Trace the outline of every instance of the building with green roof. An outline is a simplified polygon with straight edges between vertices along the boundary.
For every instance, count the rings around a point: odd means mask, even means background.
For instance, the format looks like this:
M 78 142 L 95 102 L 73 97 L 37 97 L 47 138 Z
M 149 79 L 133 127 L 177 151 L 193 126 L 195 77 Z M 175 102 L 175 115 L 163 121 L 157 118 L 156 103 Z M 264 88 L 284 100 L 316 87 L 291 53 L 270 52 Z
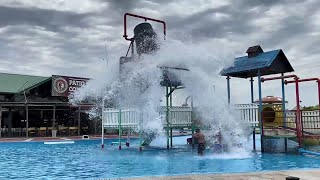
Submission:
M 45 76 L 39 76 L 16 74 L 0 73 L 0 133 L 0 137 L 12 137 L 23 136 L 27 137 L 36 136 L 55 136 L 56 131 L 58 136 L 77 135 L 81 135 L 81 133 L 88 134 L 88 118 L 85 111 L 93 105 L 84 104 L 76 106 L 70 106 L 68 97 L 71 93 L 84 84 L 89 80 L 88 78 L 72 77 L 67 76 L 53 75 L 49 77 Z

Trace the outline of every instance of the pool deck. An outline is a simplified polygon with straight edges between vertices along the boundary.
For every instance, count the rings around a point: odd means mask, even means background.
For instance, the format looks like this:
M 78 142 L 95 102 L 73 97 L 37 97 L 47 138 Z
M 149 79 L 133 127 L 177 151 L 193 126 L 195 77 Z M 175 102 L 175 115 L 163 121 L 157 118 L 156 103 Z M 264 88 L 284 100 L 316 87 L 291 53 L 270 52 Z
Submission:
M 160 176 L 156 177 L 150 176 L 150 177 L 128 178 L 118 178 L 118 180 L 172 180 L 286 180 L 286 177 L 297 177 L 301 179 L 299 180 L 319 180 L 320 178 L 320 169 L 309 169 L 307 170 L 298 170 L 282 171 L 262 172 L 248 173 L 226 174 L 196 174 L 192 175 L 170 176 Z
M 81 140 L 82 138 L 82 136 L 65 136 L 63 137 L 54 137 L 56 138 L 50 137 L 10 137 L 2 137 L 0 138 L 0 142 L 34 142 L 53 141 L 58 141 L 77 140 Z M 107 139 L 116 139 L 119 137 L 118 134 L 111 134 L 109 135 L 105 135 L 104 138 Z M 191 134 L 186 133 L 182 133 L 174 132 L 173 135 L 174 137 L 181 136 L 187 136 Z M 90 139 L 101 139 L 101 135 L 89 135 Z M 138 138 L 140 137 L 136 136 L 132 135 L 131 138 Z M 123 138 L 127 138 L 126 134 L 121 137 Z
M 82 138 L 82 136 L 67 136 L 63 137 L 54 137 L 56 138 L 50 137 L 27 137 L 29 138 L 24 137 L 20 137 L 4 138 L 0 138 L 0 142 L 35 142 L 52 141 L 60 141 L 77 140 L 81 140 Z M 105 139 L 114 139 L 119 137 L 116 135 L 104 135 Z M 92 139 L 101 139 L 101 136 L 89 136 L 91 140 Z M 122 138 L 127 138 L 127 136 L 122 136 Z M 134 138 L 134 136 L 131 137 Z

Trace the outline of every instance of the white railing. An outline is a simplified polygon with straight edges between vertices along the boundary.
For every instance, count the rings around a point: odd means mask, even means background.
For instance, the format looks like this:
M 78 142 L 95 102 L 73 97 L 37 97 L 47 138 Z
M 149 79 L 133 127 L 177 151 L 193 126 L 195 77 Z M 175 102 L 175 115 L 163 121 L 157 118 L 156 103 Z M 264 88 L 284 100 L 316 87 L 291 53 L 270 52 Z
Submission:
M 192 121 L 192 109 L 189 107 L 169 107 L 169 127 L 191 127 Z M 238 110 L 238 114 L 241 121 L 250 123 L 253 126 L 258 126 L 259 122 L 259 104 L 238 104 L 234 106 Z M 302 111 L 301 114 L 304 130 L 308 132 L 316 133 L 320 133 L 320 125 L 320 118 L 319 111 Z M 121 109 L 121 127 L 134 128 L 138 126 L 142 117 L 140 112 L 134 109 Z M 119 117 L 120 113 L 118 109 L 107 108 L 103 113 L 103 123 L 105 128 L 119 128 Z M 286 120 L 288 123 L 288 127 L 295 128 L 295 123 L 296 113 L 293 111 L 286 111 Z M 166 107 L 160 107 L 159 113 L 165 128 L 168 126 L 166 120 Z
M 304 130 L 305 131 L 313 133 L 320 133 L 320 129 L 317 128 L 320 128 L 320 116 L 319 111 L 302 111 L 303 128 Z
M 240 115 L 240 119 L 249 123 L 253 125 L 255 125 L 259 124 L 259 105 L 254 103 L 255 104 L 236 104 L 235 107 Z M 319 111 L 301 111 L 301 116 L 303 124 L 304 131 L 314 133 L 320 133 L 320 129 L 316 129 L 320 127 L 320 116 Z M 288 127 L 290 127 L 295 128 L 295 124 L 296 112 L 294 111 L 287 111 L 286 114 L 286 120 L 288 123 Z
M 121 123 L 121 127 L 126 128 L 133 128 L 138 127 L 139 124 L 142 118 L 142 114 L 137 110 L 133 109 L 121 109 L 121 116 L 119 116 L 120 114 L 120 109 L 108 108 L 103 111 L 102 121 L 105 128 L 112 128 L 116 129 L 119 128 L 120 121 Z M 190 127 L 192 123 L 192 117 L 191 119 L 192 109 L 189 107 L 170 107 L 169 110 L 169 127 Z M 160 111 L 159 114 L 165 127 L 167 127 L 166 116 L 166 107 L 160 107 Z
M 240 120 L 243 122 L 247 122 L 251 124 L 253 126 L 258 126 L 259 122 L 259 113 L 258 104 L 236 104 L 235 107 L 240 115 Z
M 121 122 L 121 127 L 133 128 L 138 126 L 141 116 L 139 112 L 134 109 L 122 109 L 120 114 L 120 109 L 106 108 L 103 113 L 102 120 L 104 127 L 109 128 L 118 128 L 120 123 L 118 122 Z
M 192 119 L 191 115 L 192 113 L 192 109 L 189 107 L 180 107 L 176 106 L 174 107 L 170 107 L 169 110 L 169 127 L 191 127 L 192 123 Z M 166 107 L 161 107 L 160 114 L 161 117 L 163 118 L 164 126 L 167 127 L 167 123 L 165 118 L 166 116 Z

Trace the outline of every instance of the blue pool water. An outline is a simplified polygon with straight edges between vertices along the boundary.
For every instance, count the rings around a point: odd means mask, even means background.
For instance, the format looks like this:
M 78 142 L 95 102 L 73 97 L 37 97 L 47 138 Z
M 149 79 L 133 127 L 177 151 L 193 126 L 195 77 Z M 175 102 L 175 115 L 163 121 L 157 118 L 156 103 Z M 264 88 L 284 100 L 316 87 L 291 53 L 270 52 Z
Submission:
M 207 152 L 205 156 L 201 157 L 197 156 L 196 152 L 185 145 L 177 147 L 168 151 L 163 148 L 149 148 L 139 152 L 137 147 L 124 148 L 120 151 L 115 147 L 107 145 L 106 149 L 101 149 L 99 140 L 82 140 L 77 141 L 73 144 L 55 144 L 47 145 L 41 142 L 5 143 L 0 143 L 0 179 L 85 179 L 108 178 L 159 175 L 187 174 L 194 173 L 226 173 L 247 172 L 304 168 L 320 168 L 320 159 L 316 157 L 312 157 L 290 154 L 292 155 L 278 154 L 267 154 L 253 153 L 249 156 L 243 157 L 239 154 L 229 155 L 217 155 Z M 111 140 L 107 140 L 105 144 L 111 144 Z

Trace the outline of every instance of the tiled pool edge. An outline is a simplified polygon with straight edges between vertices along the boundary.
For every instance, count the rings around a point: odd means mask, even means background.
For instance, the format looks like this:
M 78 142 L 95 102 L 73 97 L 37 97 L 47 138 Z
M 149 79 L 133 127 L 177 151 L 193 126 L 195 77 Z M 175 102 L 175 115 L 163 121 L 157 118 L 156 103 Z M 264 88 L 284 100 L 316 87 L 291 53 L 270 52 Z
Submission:
M 243 173 L 221 174 L 196 174 L 186 175 L 164 176 L 148 176 L 144 177 L 122 178 L 115 178 L 112 180 L 192 180 L 205 179 L 226 180 L 252 180 L 256 179 L 263 180 L 284 180 L 289 176 L 297 177 L 301 180 L 318 180 L 320 176 L 320 169 L 302 169 L 300 170 L 289 170 L 281 171 L 253 172 Z

